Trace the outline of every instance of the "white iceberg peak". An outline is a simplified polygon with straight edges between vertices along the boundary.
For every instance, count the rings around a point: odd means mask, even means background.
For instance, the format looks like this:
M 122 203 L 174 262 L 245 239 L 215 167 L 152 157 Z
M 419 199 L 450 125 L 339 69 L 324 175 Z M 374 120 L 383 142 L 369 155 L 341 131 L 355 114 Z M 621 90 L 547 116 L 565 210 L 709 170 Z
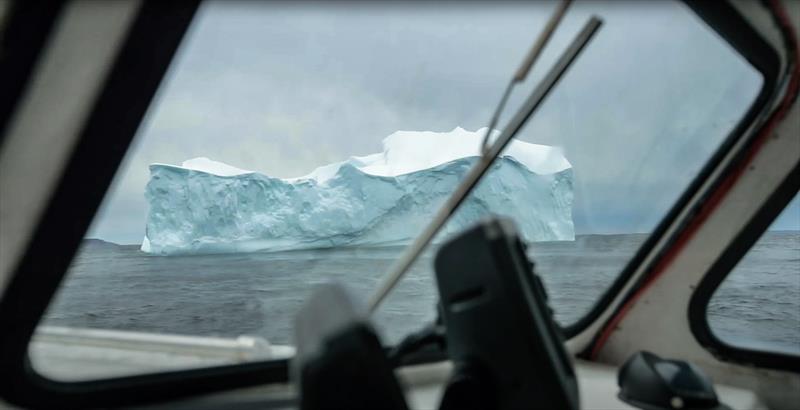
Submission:
M 254 171 L 245 170 L 232 166 L 222 162 L 212 160 L 206 157 L 198 157 L 184 161 L 180 166 L 183 168 L 199 171 L 221 176 L 233 176 L 251 173 Z
M 354 166 L 367 174 L 379 176 L 396 176 L 431 168 L 461 158 L 476 157 L 480 155 L 480 150 L 487 128 L 482 128 L 472 132 L 456 126 L 451 132 L 413 131 L 397 131 L 383 139 L 383 152 L 359 157 L 352 157 L 346 161 L 331 164 L 320 167 L 305 176 L 296 179 L 313 179 L 319 182 L 323 182 L 335 175 L 341 165 L 346 163 Z M 530 143 L 512 139 L 500 157 L 511 157 L 536 174 L 549 174 L 559 172 L 572 167 L 560 148 Z M 489 140 L 494 140 L 501 132 L 497 130 L 493 130 Z
M 487 128 L 485 127 L 472 132 L 458 126 L 449 132 L 413 131 L 397 131 L 382 140 L 383 152 L 362 156 L 354 156 L 347 160 L 318 167 L 305 176 L 284 179 L 291 182 L 303 179 L 313 179 L 320 183 L 335 175 L 342 164 L 349 164 L 370 175 L 383 176 L 396 176 L 431 168 L 461 158 L 476 157 L 480 155 L 480 147 Z M 551 174 L 570 168 L 571 164 L 566 160 L 561 149 L 557 147 L 535 144 L 512 139 L 500 157 L 511 157 L 537 174 Z M 204 157 L 198 157 L 183 162 L 179 167 L 221 176 L 234 176 L 255 172 L 242 169 Z M 493 130 L 489 140 L 494 140 L 501 132 L 497 130 Z

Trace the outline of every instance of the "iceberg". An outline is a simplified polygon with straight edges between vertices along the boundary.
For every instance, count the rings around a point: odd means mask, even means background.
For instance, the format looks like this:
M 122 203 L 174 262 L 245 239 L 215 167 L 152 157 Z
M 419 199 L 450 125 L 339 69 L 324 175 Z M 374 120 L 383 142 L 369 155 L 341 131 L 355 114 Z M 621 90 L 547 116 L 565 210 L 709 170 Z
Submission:
M 262 251 L 357 246 L 399 245 L 409 243 L 423 228 L 466 173 L 478 161 L 480 145 L 486 128 L 472 132 L 457 128 L 445 133 L 398 131 L 383 139 L 383 151 L 319 167 L 306 176 L 286 179 L 272 177 L 205 158 L 190 159 L 180 165 L 150 164 L 150 177 L 145 193 L 149 209 L 141 251 L 160 255 Z M 515 220 L 522 235 L 529 241 L 574 240 L 574 227 L 572 219 L 573 175 L 571 166 L 559 148 L 513 140 L 446 225 L 441 238 L 490 214 L 505 215 Z

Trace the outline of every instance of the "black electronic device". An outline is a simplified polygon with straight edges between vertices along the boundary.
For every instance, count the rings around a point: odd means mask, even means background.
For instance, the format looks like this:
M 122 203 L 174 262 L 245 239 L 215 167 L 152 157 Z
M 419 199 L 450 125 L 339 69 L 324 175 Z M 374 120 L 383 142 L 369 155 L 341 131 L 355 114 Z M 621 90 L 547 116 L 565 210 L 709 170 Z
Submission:
M 701 369 L 686 361 L 663 359 L 653 353 L 642 351 L 630 357 L 621 368 L 618 375 L 618 383 L 621 389 L 619 398 L 635 407 L 647 410 L 688 409 L 728 410 L 731 408 L 719 402 L 710 379 L 705 375 Z
M 403 410 L 407 409 L 404 397 L 380 342 L 365 316 L 341 286 L 330 284 L 318 288 L 297 315 L 295 323 L 295 333 L 297 353 L 291 364 L 292 380 L 299 389 L 300 410 L 344 409 L 372 410 L 377 409 Z
M 571 361 L 563 344 L 563 337 L 553 319 L 543 284 L 533 271 L 533 265 L 525 255 L 525 247 L 511 221 L 504 218 L 490 218 L 467 230 L 442 245 L 436 257 L 435 268 L 446 334 L 447 354 L 455 364 L 455 371 L 441 404 L 442 409 L 477 407 L 500 409 L 577 409 L 579 405 L 578 387 Z

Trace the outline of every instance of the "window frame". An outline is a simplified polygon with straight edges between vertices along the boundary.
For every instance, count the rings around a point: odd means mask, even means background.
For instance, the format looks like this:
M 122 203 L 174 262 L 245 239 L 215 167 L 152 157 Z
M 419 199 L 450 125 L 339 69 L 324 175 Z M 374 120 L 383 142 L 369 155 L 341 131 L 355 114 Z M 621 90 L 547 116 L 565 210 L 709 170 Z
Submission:
M 0 368 L 6 382 L 0 384 L 0 396 L 12 403 L 23 406 L 101 407 L 160 401 L 260 384 L 285 382 L 288 378 L 288 360 L 278 360 L 78 382 L 58 382 L 36 373 L 27 356 L 30 339 L 56 291 L 118 168 L 198 7 L 199 0 L 176 2 L 145 1 L 114 63 L 109 77 L 42 217 L 0 301 L 0 319 L 5 333 L 0 340 Z M 727 2 L 687 2 L 690 8 L 761 73 L 764 81 L 758 96 L 736 127 L 706 164 L 625 268 L 587 314 L 564 330 L 571 337 L 594 322 L 620 290 L 686 204 L 710 175 L 711 171 L 742 136 L 746 128 L 762 111 L 774 94 L 778 70 L 778 56 Z M 143 67 L 134 63 L 144 56 L 152 63 Z
M 676 220 L 734 146 L 738 143 L 753 121 L 768 114 L 764 112 L 778 89 L 777 81 L 779 74 L 780 61 L 777 53 L 727 1 L 684 0 L 685 4 L 724 41 L 749 62 L 752 67 L 762 75 L 763 83 L 755 99 L 731 132 L 722 142 L 677 200 L 607 289 L 601 295 L 581 318 L 562 328 L 567 339 L 574 337 L 583 332 L 599 318 L 621 291 Z M 674 231 L 669 239 L 671 243 L 683 233 L 685 226 Z M 722 178 L 718 178 L 710 188 L 709 192 L 714 191 L 722 182 Z M 747 147 L 755 140 L 758 133 L 752 133 L 748 136 Z M 651 269 L 661 258 L 657 257 L 652 260 L 647 269 Z M 731 161 L 726 171 L 733 168 L 737 161 Z M 661 250 L 661 256 L 669 251 L 670 245 Z M 635 290 L 641 284 L 637 284 L 631 291 Z M 703 206 L 702 200 L 696 207 Z M 739 155 L 744 155 L 745 147 Z
M 741 364 L 755 364 L 761 367 L 798 372 L 800 368 L 800 355 L 761 350 L 730 344 L 715 335 L 708 320 L 708 305 L 718 288 L 752 247 L 762 236 L 773 222 L 800 191 L 800 162 L 798 162 L 768 199 L 714 262 L 698 285 L 690 300 L 688 315 L 691 332 L 703 348 L 710 352 L 719 360 Z
M 63 2 L 56 2 L 48 3 L 18 1 L 9 3 L 5 20 L 0 19 L 0 72 L 0 149 L 4 141 L 8 123 L 12 115 L 17 102 L 27 85 L 29 80 L 30 74 L 46 43 L 46 39 L 50 35 L 57 16 L 63 8 Z

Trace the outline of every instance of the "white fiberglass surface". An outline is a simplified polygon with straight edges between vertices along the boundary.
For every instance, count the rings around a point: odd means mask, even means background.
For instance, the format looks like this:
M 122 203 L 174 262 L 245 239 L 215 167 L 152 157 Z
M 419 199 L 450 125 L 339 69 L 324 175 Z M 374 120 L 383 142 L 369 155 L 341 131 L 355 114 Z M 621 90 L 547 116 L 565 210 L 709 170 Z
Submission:
M 381 278 L 475 162 L 486 126 L 505 86 L 553 10 L 556 3 L 405 4 L 204 2 L 190 29 L 42 325 L 231 338 L 246 334 L 280 346 L 293 344 L 293 316 L 315 285 L 336 280 L 351 289 L 354 298 L 365 301 Z M 449 223 L 437 242 L 494 213 L 514 219 L 546 284 L 557 321 L 566 326 L 583 316 L 617 275 L 752 104 L 762 85 L 762 76 L 680 2 L 575 2 L 528 79 L 514 91 L 499 125 L 500 129 L 591 15 L 604 19 L 602 28 Z M 373 318 L 385 344 L 394 343 L 434 318 L 436 298 L 432 267 L 436 244 L 425 252 Z M 57 366 L 60 349 L 46 331 L 32 357 L 38 367 Z

